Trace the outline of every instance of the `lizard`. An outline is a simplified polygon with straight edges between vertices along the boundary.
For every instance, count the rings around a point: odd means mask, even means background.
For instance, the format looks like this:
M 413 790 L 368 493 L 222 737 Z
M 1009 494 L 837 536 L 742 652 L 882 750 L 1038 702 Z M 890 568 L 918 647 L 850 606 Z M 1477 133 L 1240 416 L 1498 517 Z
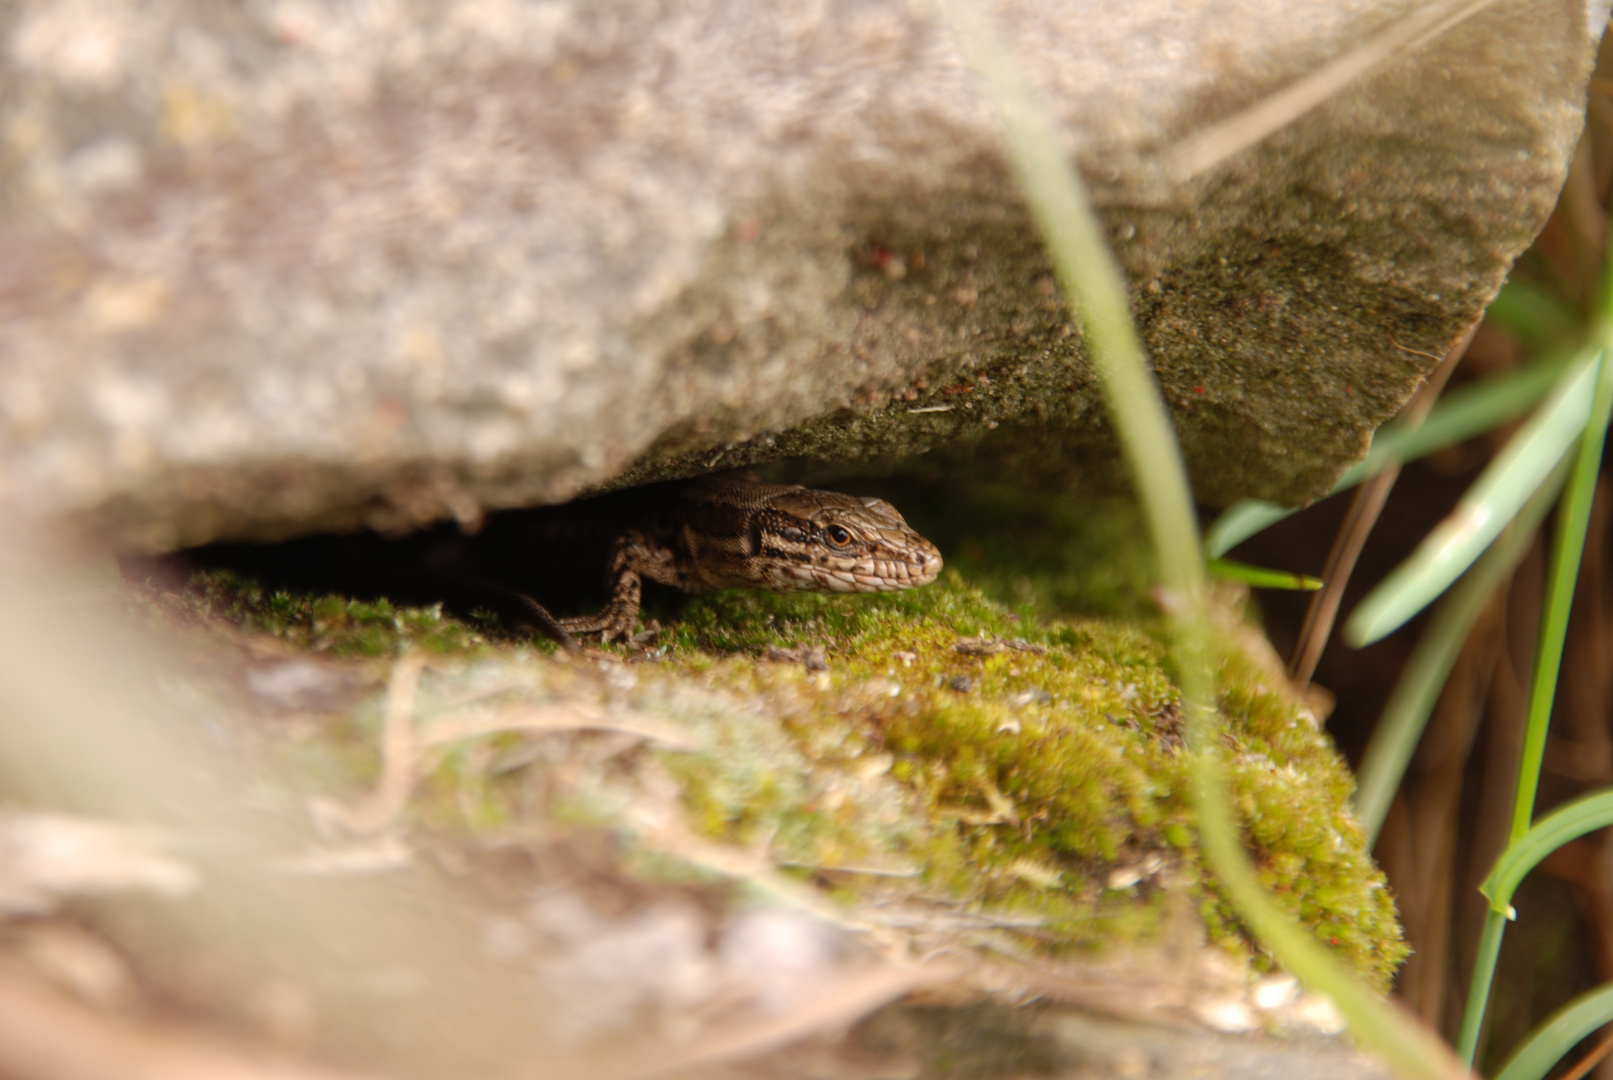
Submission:
M 490 610 L 504 622 L 536 631 L 571 650 L 579 637 L 598 636 L 603 642 L 631 640 L 639 612 L 644 579 L 695 593 L 733 587 L 775 591 L 878 592 L 911 588 L 933 582 L 942 567 L 941 553 L 884 500 L 761 481 L 749 473 L 723 473 L 614 492 L 561 505 L 495 512 L 475 534 L 448 524 L 400 539 L 373 535 L 312 537 L 270 547 L 226 543 L 190 553 L 189 566 L 225 566 L 256 577 L 270 586 L 386 596 L 400 603 L 441 602 L 458 611 Z M 595 614 L 557 617 L 535 597 L 575 592 L 603 579 L 607 600 Z
M 879 592 L 914 588 L 935 580 L 943 561 L 934 545 L 911 528 L 896 509 L 884 500 L 760 481 L 750 474 L 718 474 L 616 493 L 555 508 L 503 514 L 490 521 L 484 542 L 501 563 L 511 556 L 543 559 L 558 543 L 570 553 L 601 552 L 608 600 L 596 614 L 556 618 L 523 592 L 515 616 L 568 647 L 573 636 L 599 635 L 603 641 L 629 640 L 639 611 L 644 578 L 694 593 L 734 587 L 768 591 Z

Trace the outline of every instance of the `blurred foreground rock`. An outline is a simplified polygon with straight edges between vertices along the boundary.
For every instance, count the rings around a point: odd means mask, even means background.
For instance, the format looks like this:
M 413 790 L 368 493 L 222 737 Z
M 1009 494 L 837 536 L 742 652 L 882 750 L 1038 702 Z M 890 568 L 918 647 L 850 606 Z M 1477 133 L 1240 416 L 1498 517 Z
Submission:
M 352 4 L 31 0 L 0 8 L 0 506 L 90 523 L 116 542 L 150 549 L 367 524 L 388 527 L 566 498 L 595 487 L 793 457 L 851 472 L 901 468 L 1105 487 L 1123 483 L 1081 342 L 995 149 L 991 119 L 933 17 L 898 1 L 827 5 L 469 0 Z M 999 6 L 1028 72 L 1059 117 L 1134 286 L 1135 307 L 1205 502 L 1259 495 L 1297 502 L 1321 493 L 1487 302 L 1552 205 L 1581 123 L 1586 81 L 1607 8 L 1600 0 L 1502 0 L 1373 72 L 1269 139 L 1188 181 L 1171 181 L 1160 154 L 1395 26 L 1414 3 L 1047 1 Z
M 1062 1076 L 1375 1078 L 1388 1075 L 1335 1038 L 1337 1014 L 1280 973 L 1259 978 L 1222 948 L 1204 946 L 1193 900 L 1182 893 L 1174 925 L 1148 948 L 1067 960 L 984 947 L 1017 923 L 978 905 L 883 904 L 881 921 L 763 865 L 767 852 L 699 841 L 667 813 L 669 791 L 624 801 L 611 823 L 532 814 L 485 829 L 444 829 L 406 811 L 405 801 L 435 801 L 423 775 L 450 745 L 493 781 L 533 765 L 563 784 L 620 768 L 640 745 L 690 739 L 670 718 L 602 705 L 628 685 L 624 665 L 508 654 L 471 661 L 408 650 L 389 663 L 304 655 L 282 640 L 173 616 L 126 590 L 90 586 L 0 543 L 0 710 L 0 788 L 8 808 L 0 824 L 0 928 L 0 1074 L 9 1078 L 229 1076 L 247 1080 L 636 1077 L 856 1078 Z M 373 799 L 340 783 L 329 735 L 346 742 L 379 713 L 386 733 Z M 430 666 L 457 681 L 459 715 L 434 710 L 419 681 Z M 543 710 L 511 697 L 524 676 L 560 690 Z M 525 743 L 488 744 L 496 733 L 526 735 Z M 504 717 L 462 715 L 493 703 Z

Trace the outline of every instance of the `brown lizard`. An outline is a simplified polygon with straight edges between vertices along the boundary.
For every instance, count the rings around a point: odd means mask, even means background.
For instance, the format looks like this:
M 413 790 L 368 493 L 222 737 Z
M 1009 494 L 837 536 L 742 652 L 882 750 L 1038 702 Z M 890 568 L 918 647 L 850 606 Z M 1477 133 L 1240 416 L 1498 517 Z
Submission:
M 721 474 L 616 493 L 563 506 L 501 515 L 491 521 L 482 540 L 501 564 L 523 552 L 531 563 L 545 563 L 548 576 L 578 568 L 575 557 L 591 550 L 604 577 L 610 598 L 596 615 L 556 618 L 522 592 L 519 618 L 566 645 L 572 635 L 599 635 L 607 641 L 631 638 L 640 605 L 643 578 L 694 593 L 732 587 L 777 591 L 874 592 L 907 589 L 932 582 L 942 567 L 941 553 L 884 500 L 763 482 L 747 474 Z
M 497 513 L 473 536 L 447 525 L 397 540 L 367 535 L 316 537 L 268 547 L 224 544 L 190 553 L 189 566 L 225 566 L 258 578 L 264 585 L 387 597 L 400 604 L 441 602 L 458 611 L 491 610 L 507 624 L 525 625 L 571 648 L 575 636 L 598 635 L 607 642 L 632 637 L 645 579 L 693 592 L 735 587 L 777 591 L 875 592 L 905 589 L 932 582 L 942 568 L 941 554 L 884 500 L 763 482 L 747 474 L 721 474 L 616 492 L 563 505 Z M 584 592 L 603 579 L 607 598 L 598 614 L 557 618 L 537 599 Z

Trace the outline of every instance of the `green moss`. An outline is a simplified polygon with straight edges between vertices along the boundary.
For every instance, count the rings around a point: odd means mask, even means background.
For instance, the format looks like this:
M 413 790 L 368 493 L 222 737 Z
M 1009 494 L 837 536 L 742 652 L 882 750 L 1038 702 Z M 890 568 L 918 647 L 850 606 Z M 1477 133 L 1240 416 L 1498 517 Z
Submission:
M 614 646 L 562 665 L 500 643 L 495 633 L 425 610 L 263 592 L 227 575 L 201 575 L 190 590 L 197 606 L 296 645 L 344 656 L 376 656 L 418 645 L 469 671 L 496 664 L 554 682 L 604 667 L 631 673 L 632 691 L 598 691 L 690 732 L 700 751 L 655 751 L 653 761 L 674 782 L 685 825 L 703 837 L 757 852 L 847 904 L 897 891 L 960 911 L 1001 911 L 1037 947 L 1063 951 L 1145 940 L 1160 932 L 1169 896 L 1191 891 L 1215 941 L 1241 941 L 1235 914 L 1206 881 L 1189 812 L 1176 689 L 1166 671 L 1162 625 L 1146 604 L 1146 561 L 1133 512 L 1123 507 L 1050 507 L 990 494 L 953 508 L 971 532 L 958 538 L 909 515 L 941 543 L 950 565 L 937 584 L 912 592 L 858 596 L 730 592 L 693 598 L 644 653 Z M 1355 967 L 1383 987 L 1405 954 L 1391 900 L 1347 805 L 1353 780 L 1313 720 L 1228 642 L 1216 683 L 1234 764 L 1229 778 L 1247 839 L 1264 880 L 1284 904 Z M 487 741 L 447 755 L 418 797 L 415 813 L 470 828 L 500 828 L 533 813 L 517 781 L 491 778 Z M 621 794 L 602 765 L 583 788 L 546 803 L 545 813 L 599 826 L 642 795 Z M 820 649 L 826 671 L 802 663 Z
M 193 575 L 186 591 L 187 600 L 197 613 L 221 617 L 253 630 L 264 632 L 298 647 L 343 658 L 393 655 L 405 646 L 414 646 L 435 654 L 475 652 L 486 644 L 487 630 L 444 616 L 439 607 L 396 607 L 389 600 L 362 601 L 334 595 L 310 595 L 266 590 L 230 571 L 203 571 Z
M 1043 623 L 1022 617 L 949 572 L 938 585 L 913 593 L 852 598 L 726 594 L 695 600 L 663 645 L 663 660 L 675 668 L 694 655 L 730 654 L 703 670 L 718 686 L 753 694 L 777 689 L 779 665 L 754 662 L 766 648 L 824 648 L 828 672 L 792 675 L 779 716 L 811 771 L 757 778 L 722 748 L 677 760 L 695 823 L 713 837 L 743 844 L 771 834 L 773 851 L 798 864 L 827 867 L 905 857 L 920 867 L 922 883 L 958 900 L 1041 917 L 1037 938 L 1067 949 L 1147 938 L 1158 929 L 1164 888 L 1152 877 L 1109 888 L 1116 867 L 1167 866 L 1163 879 L 1201 880 L 1191 824 L 1174 686 L 1164 673 L 1159 624 L 1080 619 Z M 1381 986 L 1405 955 L 1391 902 L 1347 805 L 1353 782 L 1342 762 L 1306 712 L 1264 686 L 1255 665 L 1229 650 L 1219 673 L 1220 699 L 1236 761 L 1231 783 L 1264 879 L 1293 912 Z M 884 754 L 890 777 L 911 799 L 917 815 L 884 820 L 865 803 L 842 802 L 840 815 L 824 813 L 817 797 L 837 773 L 854 773 Z M 1212 893 L 1205 907 L 1214 939 L 1239 936 L 1232 910 Z M 986 657 L 958 652 L 960 638 L 995 637 L 1002 650 Z

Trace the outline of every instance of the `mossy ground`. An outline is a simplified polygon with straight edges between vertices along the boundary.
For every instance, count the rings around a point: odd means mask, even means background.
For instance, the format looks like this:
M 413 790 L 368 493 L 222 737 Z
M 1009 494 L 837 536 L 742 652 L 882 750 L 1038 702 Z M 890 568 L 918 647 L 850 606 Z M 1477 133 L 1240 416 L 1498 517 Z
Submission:
M 1076 508 L 989 493 L 933 521 L 920 500 L 910 518 L 939 541 L 950 562 L 940 582 L 913 592 L 860 596 L 731 592 L 690 599 L 648 649 L 591 649 L 592 668 L 632 674 L 606 695 L 680 725 L 696 735 L 700 750 L 655 751 L 657 766 L 676 781 L 683 816 L 697 834 L 755 851 L 853 905 L 866 883 L 907 882 L 913 893 L 967 908 L 1012 913 L 1038 945 L 1059 951 L 1147 941 L 1159 931 L 1168 894 L 1190 889 L 1214 940 L 1241 941 L 1232 912 L 1205 878 L 1195 848 L 1175 686 L 1167 675 L 1160 622 L 1146 599 L 1146 551 L 1134 513 L 1122 503 Z M 1216 679 L 1237 806 L 1265 882 L 1286 905 L 1356 968 L 1384 987 L 1405 954 L 1393 906 L 1348 806 L 1352 777 L 1310 715 L 1276 689 L 1259 665 L 1227 644 Z M 247 582 L 214 572 L 191 582 L 191 603 L 306 650 L 347 657 L 390 656 L 410 646 L 435 655 L 462 681 L 526 670 L 550 692 L 579 666 L 555 662 L 551 645 L 512 642 L 495 628 L 386 604 L 266 593 Z M 417 800 L 415 811 L 481 829 L 516 822 L 533 804 L 520 783 L 487 767 L 494 750 L 450 752 Z M 602 802 L 571 799 L 562 812 L 600 820 Z M 827 667 L 803 663 L 817 649 Z

